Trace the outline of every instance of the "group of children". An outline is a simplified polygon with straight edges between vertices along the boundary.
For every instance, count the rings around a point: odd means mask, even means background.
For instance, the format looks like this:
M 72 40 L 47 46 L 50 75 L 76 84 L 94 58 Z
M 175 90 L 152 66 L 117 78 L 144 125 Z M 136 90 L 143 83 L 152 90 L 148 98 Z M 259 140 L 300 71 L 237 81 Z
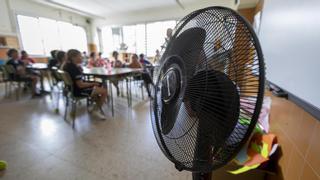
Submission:
M 82 72 L 83 61 L 85 58 L 80 51 L 75 49 L 71 49 L 67 52 L 56 50 L 51 51 L 51 55 L 52 57 L 49 61 L 48 65 L 49 69 L 59 69 L 63 70 L 69 74 L 73 83 L 73 92 L 75 96 L 91 96 L 95 100 L 98 107 L 102 106 L 106 100 L 107 96 L 107 89 L 102 86 L 101 83 L 95 82 L 89 82 L 84 80 L 84 76 Z M 29 57 L 27 51 L 21 51 L 21 55 L 19 57 L 19 52 L 15 49 L 11 49 L 7 52 L 8 58 L 7 65 L 11 65 L 15 69 L 15 73 L 9 75 L 14 79 L 28 82 L 30 84 L 32 91 L 32 97 L 38 97 L 42 95 L 37 91 L 36 86 L 39 79 L 39 73 L 27 71 L 26 66 L 36 62 L 31 58 Z M 118 59 L 119 54 L 116 50 L 112 54 L 113 58 L 113 62 L 110 62 L 110 60 L 101 58 L 101 54 L 97 57 L 96 53 L 91 53 L 87 65 L 88 68 L 95 67 L 106 67 L 111 66 L 115 68 L 121 68 L 125 67 L 132 68 L 142 68 L 151 63 L 147 60 L 145 60 L 143 54 L 139 58 L 137 54 L 133 54 L 131 57 L 131 62 L 126 64 Z M 153 84 L 150 74 L 145 71 L 142 74 L 142 79 L 145 83 L 149 97 L 151 97 L 149 86 L 151 84 Z M 118 81 L 121 79 L 113 79 L 112 82 L 115 86 L 117 90 L 117 94 L 119 95 Z M 52 78 L 58 78 L 57 76 Z
M 28 84 L 31 88 L 33 97 L 38 97 L 42 95 L 37 91 L 36 87 L 37 83 L 39 80 L 39 75 L 35 72 L 26 70 L 26 66 L 34 62 L 33 58 L 29 58 L 29 57 L 26 51 L 21 51 L 21 55 L 19 58 L 19 52 L 15 49 L 9 49 L 7 52 L 8 60 L 6 64 L 11 66 L 14 70 L 9 72 L 10 79 L 17 81 L 25 81 L 27 86 Z
M 117 51 L 113 51 L 112 56 L 114 60 L 112 61 L 111 61 L 107 58 L 102 58 L 102 54 L 101 52 L 97 54 L 96 52 L 91 52 L 87 62 L 85 62 L 85 64 L 88 68 L 97 67 L 108 67 L 108 66 L 117 68 L 128 67 L 129 64 L 128 63 L 126 64 L 119 60 L 119 54 Z M 140 57 L 138 61 L 142 65 L 140 68 L 145 65 L 151 65 L 151 64 L 146 58 L 145 60 L 144 54 L 140 54 L 139 57 Z M 83 57 L 85 61 L 87 59 L 86 54 L 87 53 L 83 52 Z M 137 54 L 133 54 L 132 56 L 137 57 L 138 57 Z M 132 57 L 131 58 L 131 63 L 132 61 Z
M 117 51 L 113 51 L 112 55 L 113 61 L 111 61 L 107 58 L 103 58 L 101 57 L 102 53 L 99 53 L 98 55 L 94 52 L 90 53 L 90 57 L 88 59 L 87 63 L 83 63 L 89 68 L 95 67 L 99 67 L 112 68 L 110 67 L 119 68 L 127 67 L 130 68 L 143 68 L 152 64 L 146 59 L 145 60 L 144 54 L 140 54 L 138 58 L 138 54 L 132 54 L 130 59 L 130 63 L 124 63 L 120 60 L 119 59 L 119 54 Z M 149 97 L 151 97 L 151 95 L 149 87 L 150 84 L 153 84 L 149 73 L 145 71 L 142 74 L 141 79 L 144 81 Z M 120 91 L 118 85 L 119 80 L 121 80 L 121 77 L 117 78 L 118 77 L 115 77 L 111 79 L 110 80 L 116 88 L 117 90 L 117 94 L 119 97 Z M 85 62 L 87 60 L 85 51 L 84 53 L 83 51 L 83 58 Z

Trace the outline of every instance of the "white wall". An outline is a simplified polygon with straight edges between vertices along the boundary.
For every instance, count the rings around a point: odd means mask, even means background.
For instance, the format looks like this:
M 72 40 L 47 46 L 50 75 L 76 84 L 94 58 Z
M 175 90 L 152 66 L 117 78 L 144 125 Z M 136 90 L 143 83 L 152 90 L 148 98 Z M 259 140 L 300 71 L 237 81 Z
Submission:
M 259 35 L 265 58 L 267 70 L 267 79 L 284 89 L 292 93 L 319 108 L 320 108 L 320 24 L 320 0 L 265 0 L 262 16 L 261 27 Z
M 0 18 L 1 16 L 0 21 L 0 34 L 6 34 L 4 35 L 11 34 L 12 34 L 11 24 L 10 21 L 9 12 L 6 0 L 0 0 Z
M 86 20 L 89 18 L 78 14 L 77 14 L 45 5 L 28 0 L 0 0 L 0 15 L 7 14 L 7 16 L 1 16 L 0 23 L 0 27 L 5 27 L 0 29 L 0 34 L 13 34 L 18 35 L 17 30 L 17 20 L 16 15 L 18 14 L 30 16 L 40 17 L 44 17 L 53 19 L 67 22 L 84 27 L 87 33 L 87 38 L 89 43 L 92 42 L 91 31 L 91 25 L 87 24 Z

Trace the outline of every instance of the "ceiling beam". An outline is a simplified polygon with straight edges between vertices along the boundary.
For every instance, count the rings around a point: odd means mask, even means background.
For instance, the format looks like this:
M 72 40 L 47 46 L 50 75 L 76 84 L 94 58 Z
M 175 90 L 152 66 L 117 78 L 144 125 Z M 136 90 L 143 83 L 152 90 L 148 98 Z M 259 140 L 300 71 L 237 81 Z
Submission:
M 180 1 L 181 0 L 175 0 L 175 1 L 180 8 L 184 10 L 185 8 Z
M 95 14 L 94 14 L 84 11 L 81 10 L 70 6 L 68 6 L 64 4 L 57 2 L 53 0 L 34 0 L 37 1 L 39 3 L 45 4 L 51 6 L 62 9 L 75 13 L 79 14 L 80 15 L 86 16 L 90 18 L 104 19 L 106 18 Z

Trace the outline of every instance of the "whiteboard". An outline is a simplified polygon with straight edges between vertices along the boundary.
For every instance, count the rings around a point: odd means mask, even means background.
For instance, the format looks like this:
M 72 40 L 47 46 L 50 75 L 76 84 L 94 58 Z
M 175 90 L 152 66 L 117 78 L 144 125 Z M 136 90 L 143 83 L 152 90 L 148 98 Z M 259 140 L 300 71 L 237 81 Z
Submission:
M 264 55 L 266 64 L 266 75 L 268 80 L 283 89 L 291 93 L 318 108 L 320 108 L 320 0 L 265 0 L 262 16 L 260 30 L 258 34 Z

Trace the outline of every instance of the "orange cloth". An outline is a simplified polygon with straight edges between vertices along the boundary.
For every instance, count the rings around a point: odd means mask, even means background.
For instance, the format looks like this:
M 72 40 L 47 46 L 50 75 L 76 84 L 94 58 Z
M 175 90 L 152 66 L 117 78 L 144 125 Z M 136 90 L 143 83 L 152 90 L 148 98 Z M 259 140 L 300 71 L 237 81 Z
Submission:
M 142 65 L 137 61 L 133 61 L 127 66 L 130 68 L 142 68 Z

